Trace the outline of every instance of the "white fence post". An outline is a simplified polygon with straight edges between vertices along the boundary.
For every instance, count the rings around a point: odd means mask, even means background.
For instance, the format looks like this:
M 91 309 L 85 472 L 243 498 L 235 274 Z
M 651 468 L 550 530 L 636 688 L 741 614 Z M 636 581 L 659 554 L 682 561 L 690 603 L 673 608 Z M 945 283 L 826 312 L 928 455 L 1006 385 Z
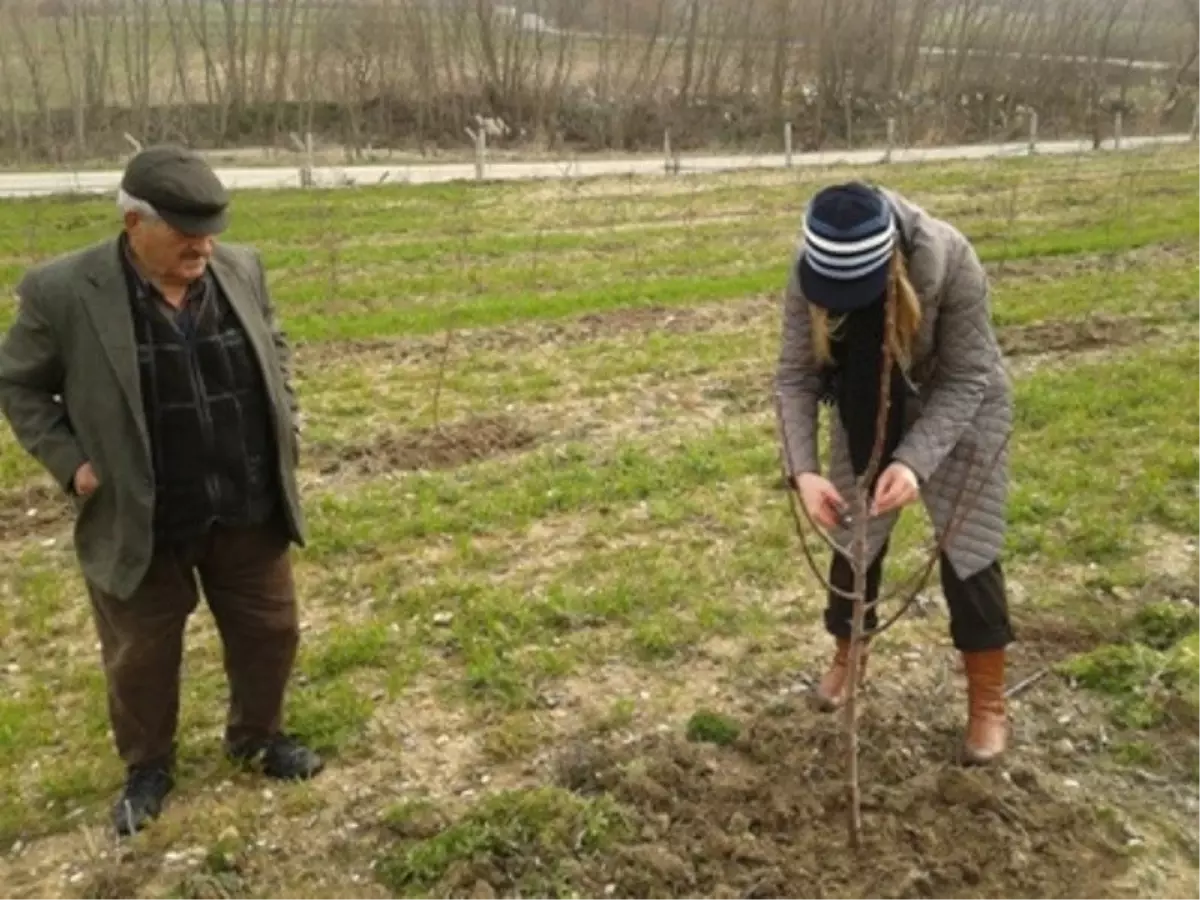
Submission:
M 785 164 L 787 168 L 791 168 L 793 164 L 793 127 L 792 122 L 788 121 L 784 123 L 784 136 Z
M 475 130 L 465 126 L 464 130 L 473 141 L 475 154 L 475 180 L 483 180 L 485 176 L 486 150 L 486 132 L 481 122 Z
M 301 186 L 307 188 L 312 186 L 314 182 L 314 162 L 315 160 L 313 136 L 311 132 L 306 132 L 304 141 L 305 155 L 305 164 L 301 171 Z

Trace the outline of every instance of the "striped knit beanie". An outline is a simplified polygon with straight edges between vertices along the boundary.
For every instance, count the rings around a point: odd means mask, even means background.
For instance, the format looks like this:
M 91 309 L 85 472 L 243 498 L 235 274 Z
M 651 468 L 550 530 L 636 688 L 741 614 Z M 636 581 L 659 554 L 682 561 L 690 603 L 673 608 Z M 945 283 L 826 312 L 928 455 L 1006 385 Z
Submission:
M 891 206 L 882 194 L 865 184 L 850 183 L 825 188 L 813 197 L 806 212 L 802 250 L 798 271 L 801 289 L 808 300 L 836 315 L 865 308 L 885 294 L 889 263 L 897 241 L 897 228 Z

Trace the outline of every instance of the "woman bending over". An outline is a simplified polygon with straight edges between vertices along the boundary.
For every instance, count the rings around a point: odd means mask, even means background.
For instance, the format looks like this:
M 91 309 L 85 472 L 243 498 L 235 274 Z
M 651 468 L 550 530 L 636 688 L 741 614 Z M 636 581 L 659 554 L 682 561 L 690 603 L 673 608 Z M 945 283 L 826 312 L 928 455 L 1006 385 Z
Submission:
M 867 549 L 867 601 L 877 598 L 889 537 L 903 507 L 921 498 L 940 538 L 951 530 L 939 556 L 941 588 L 949 610 L 951 640 L 963 657 L 968 687 L 968 723 L 963 751 L 966 763 L 988 763 L 1006 747 L 1005 648 L 1013 640 L 1000 557 L 1006 527 L 1007 439 L 1012 423 L 1012 392 L 991 322 L 986 274 L 971 244 L 957 229 L 891 191 L 853 182 L 824 189 L 813 198 L 806 214 L 798 257 L 787 286 L 781 350 L 776 381 L 786 464 L 806 511 L 843 548 L 850 547 L 849 504 L 857 477 L 866 470 L 875 444 L 885 340 L 891 351 L 890 400 L 877 479 L 871 489 Z M 845 702 L 852 602 L 840 594 L 854 589 L 850 561 L 835 552 L 824 623 L 837 644 L 832 662 L 814 691 L 820 708 L 833 710 Z M 820 473 L 817 445 L 819 403 L 832 405 L 829 478 Z M 878 624 L 872 607 L 864 622 L 868 633 Z

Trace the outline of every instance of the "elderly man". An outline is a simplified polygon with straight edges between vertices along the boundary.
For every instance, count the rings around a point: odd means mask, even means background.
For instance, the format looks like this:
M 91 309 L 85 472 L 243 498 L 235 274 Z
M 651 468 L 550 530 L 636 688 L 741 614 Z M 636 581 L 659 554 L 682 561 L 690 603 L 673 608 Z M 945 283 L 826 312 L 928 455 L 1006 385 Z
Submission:
M 175 146 L 156 146 L 138 153 L 126 167 L 118 197 L 124 225 L 121 236 L 39 265 L 18 286 L 19 313 L 0 345 L 0 405 L 22 447 L 41 463 L 76 506 L 75 545 L 99 636 L 115 745 L 127 769 L 127 781 L 113 811 L 118 834 L 134 833 L 158 815 L 172 786 L 183 634 L 202 587 L 222 639 L 230 697 L 225 739 L 229 757 L 278 779 L 314 776 L 324 766 L 318 756 L 281 729 L 283 701 L 298 645 L 298 623 L 289 547 L 305 540 L 296 480 L 297 416 L 289 372 L 290 351 L 275 321 L 261 260 L 254 251 L 213 241 L 226 225 L 228 197 L 219 179 L 199 155 Z

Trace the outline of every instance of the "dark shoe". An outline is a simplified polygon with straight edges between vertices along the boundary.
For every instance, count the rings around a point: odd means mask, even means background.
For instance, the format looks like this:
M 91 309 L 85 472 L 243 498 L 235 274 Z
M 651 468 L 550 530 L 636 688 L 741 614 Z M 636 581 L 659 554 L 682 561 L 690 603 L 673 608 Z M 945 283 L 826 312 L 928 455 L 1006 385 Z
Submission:
M 323 771 L 324 763 L 320 756 L 289 735 L 281 733 L 270 738 L 245 741 L 230 748 L 229 755 L 235 762 L 256 767 L 266 776 L 283 780 L 304 780 L 312 777 Z
M 987 765 L 1006 751 L 1007 731 L 1005 689 L 1005 650 L 999 650 L 966 653 L 962 654 L 968 681 L 968 701 L 969 719 L 963 749 L 963 762 L 968 765 Z
M 139 831 L 161 813 L 163 802 L 174 786 L 173 778 L 168 767 L 164 765 L 130 766 L 125 786 L 113 809 L 113 822 L 118 835 L 127 836 Z

